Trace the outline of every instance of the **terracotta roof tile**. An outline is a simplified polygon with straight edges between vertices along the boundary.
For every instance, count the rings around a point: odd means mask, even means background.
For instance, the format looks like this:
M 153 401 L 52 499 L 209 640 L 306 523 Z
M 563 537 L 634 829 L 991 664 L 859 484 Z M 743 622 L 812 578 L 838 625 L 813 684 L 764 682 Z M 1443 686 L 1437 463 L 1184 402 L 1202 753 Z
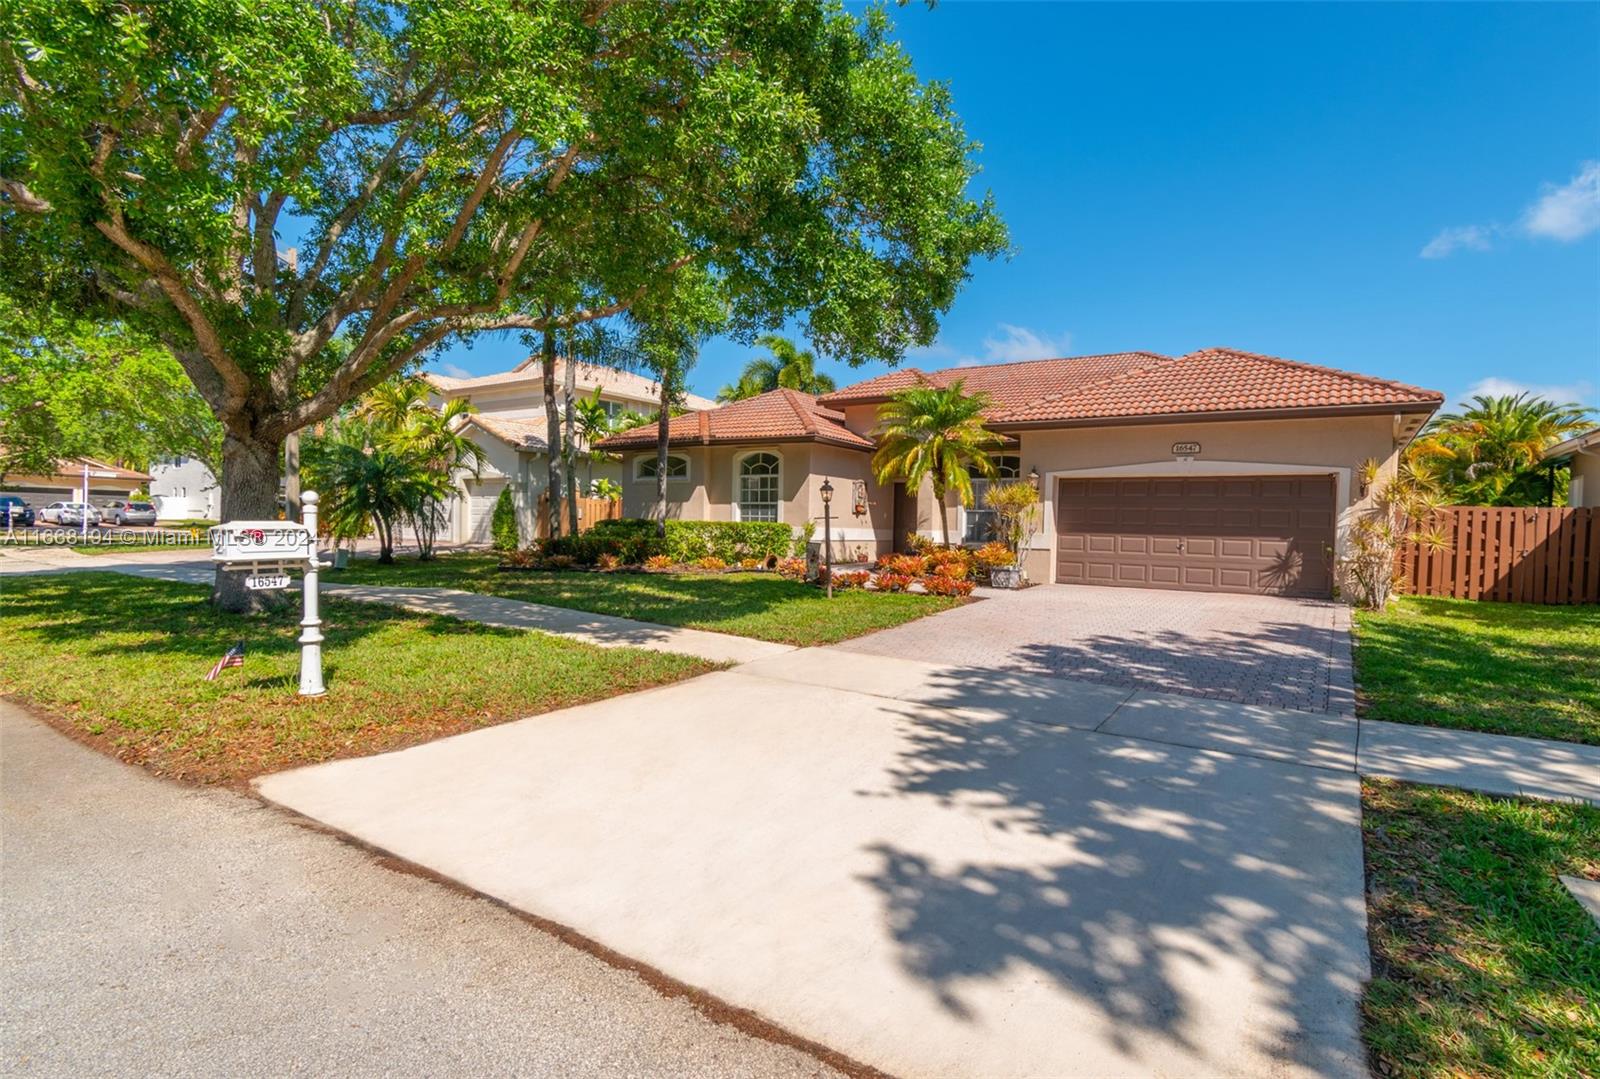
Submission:
M 1066 422 L 1130 417 L 1360 407 L 1433 408 L 1443 403 L 1443 394 L 1400 383 L 1340 370 L 1226 348 L 1210 348 L 1127 371 L 993 411 L 990 419 L 997 424 Z
M 778 440 L 810 440 L 870 451 L 874 443 L 844 427 L 841 413 L 819 406 L 815 397 L 790 389 L 778 389 L 744 400 L 732 402 L 712 410 L 693 412 L 671 418 L 668 428 L 669 443 L 674 446 Z M 597 445 L 609 451 L 654 446 L 657 438 L 657 424 L 649 424 L 607 437 Z
M 968 391 L 984 391 L 994 397 L 997 405 L 1007 408 L 1133 369 L 1161 362 L 1168 358 L 1154 353 L 1137 351 L 1121 353 L 944 368 L 930 373 L 914 368 L 903 368 L 848 386 L 822 397 L 823 404 L 831 406 L 867 403 L 885 400 L 894 393 L 922 381 L 937 386 L 946 386 L 959 379 Z
M 474 425 L 518 449 L 532 451 L 545 452 L 547 448 L 546 432 L 546 419 L 542 414 L 535 418 L 509 418 L 473 413 L 465 416 L 464 425 Z
M 439 393 L 451 396 L 465 396 L 478 389 L 488 389 L 521 384 L 536 385 L 542 383 L 542 371 L 539 355 L 532 355 L 511 370 L 483 376 L 459 378 L 426 371 L 423 376 Z M 647 376 L 600 365 L 579 361 L 575 373 L 576 388 L 582 393 L 592 393 L 594 389 L 603 387 L 617 394 L 639 399 L 654 399 L 659 393 L 658 383 Z M 711 399 L 687 393 L 684 404 L 691 409 L 717 408 L 717 403 Z M 565 357 L 557 357 L 556 374 L 558 386 L 564 377 Z

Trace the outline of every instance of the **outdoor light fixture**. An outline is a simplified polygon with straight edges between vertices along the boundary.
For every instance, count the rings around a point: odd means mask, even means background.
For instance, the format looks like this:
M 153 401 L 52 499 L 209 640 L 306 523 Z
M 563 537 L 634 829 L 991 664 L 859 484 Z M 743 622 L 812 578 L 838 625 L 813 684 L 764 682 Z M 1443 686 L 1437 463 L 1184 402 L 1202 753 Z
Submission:
M 1031 466 L 1028 474 L 1030 482 L 1033 486 L 1037 488 L 1039 481 L 1039 473 L 1036 466 Z
M 824 506 L 824 558 L 827 596 L 830 600 L 833 596 L 833 588 L 831 558 L 831 500 L 833 493 L 833 487 L 830 480 L 826 476 L 820 489 L 820 493 Z

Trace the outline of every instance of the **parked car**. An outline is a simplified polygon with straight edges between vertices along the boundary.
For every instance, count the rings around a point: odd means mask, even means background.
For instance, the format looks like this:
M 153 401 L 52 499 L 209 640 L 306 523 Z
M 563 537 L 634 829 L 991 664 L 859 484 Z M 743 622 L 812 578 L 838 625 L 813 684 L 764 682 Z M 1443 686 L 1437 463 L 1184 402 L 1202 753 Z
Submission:
M 35 522 L 35 513 L 24 500 L 17 496 L 0 496 L 0 525 L 7 525 L 11 527 L 31 527 Z
M 102 519 L 118 526 L 129 525 L 154 525 L 157 519 L 156 508 L 152 502 L 142 501 L 115 500 L 109 503 L 101 510 Z
M 59 525 L 78 526 L 84 524 L 86 517 L 88 526 L 99 525 L 101 517 L 99 512 L 93 505 L 75 501 L 57 501 L 49 504 L 39 514 L 39 521 Z

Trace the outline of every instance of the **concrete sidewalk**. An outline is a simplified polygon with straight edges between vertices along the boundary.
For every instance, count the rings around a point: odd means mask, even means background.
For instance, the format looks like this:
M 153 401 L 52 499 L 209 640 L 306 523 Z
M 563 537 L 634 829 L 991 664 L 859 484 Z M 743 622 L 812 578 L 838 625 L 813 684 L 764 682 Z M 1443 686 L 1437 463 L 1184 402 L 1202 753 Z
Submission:
M 1365 720 L 1360 724 L 1360 741 L 1357 766 L 1362 775 L 1455 787 L 1495 794 L 1600 804 L 1600 746 Z
M 749 1036 L 705 1017 L 685 999 L 664 997 L 639 977 L 567 945 L 502 908 L 384 866 L 365 852 L 301 825 L 247 797 L 164 782 L 73 742 L 0 699 L 0 806 L 5 824 L 0 870 L 6 885 L 0 909 L 0 1073 L 19 1076 L 604 1076 L 656 1075 L 814 1077 L 837 1074 L 808 1054 Z

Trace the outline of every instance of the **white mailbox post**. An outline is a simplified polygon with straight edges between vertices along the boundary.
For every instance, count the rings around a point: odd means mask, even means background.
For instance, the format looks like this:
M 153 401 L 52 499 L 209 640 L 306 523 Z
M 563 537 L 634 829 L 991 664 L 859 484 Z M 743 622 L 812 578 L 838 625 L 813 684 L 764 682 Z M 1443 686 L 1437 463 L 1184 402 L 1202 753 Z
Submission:
M 225 571 L 246 573 L 246 587 L 255 590 L 275 590 L 288 587 L 291 569 L 303 570 L 303 604 L 299 695 L 316 696 L 325 694 L 322 669 L 320 618 L 318 590 L 319 570 L 329 565 L 319 561 L 316 548 L 318 495 L 311 490 L 302 494 L 303 523 L 280 521 L 232 521 L 209 529 L 214 551 L 213 560 Z

